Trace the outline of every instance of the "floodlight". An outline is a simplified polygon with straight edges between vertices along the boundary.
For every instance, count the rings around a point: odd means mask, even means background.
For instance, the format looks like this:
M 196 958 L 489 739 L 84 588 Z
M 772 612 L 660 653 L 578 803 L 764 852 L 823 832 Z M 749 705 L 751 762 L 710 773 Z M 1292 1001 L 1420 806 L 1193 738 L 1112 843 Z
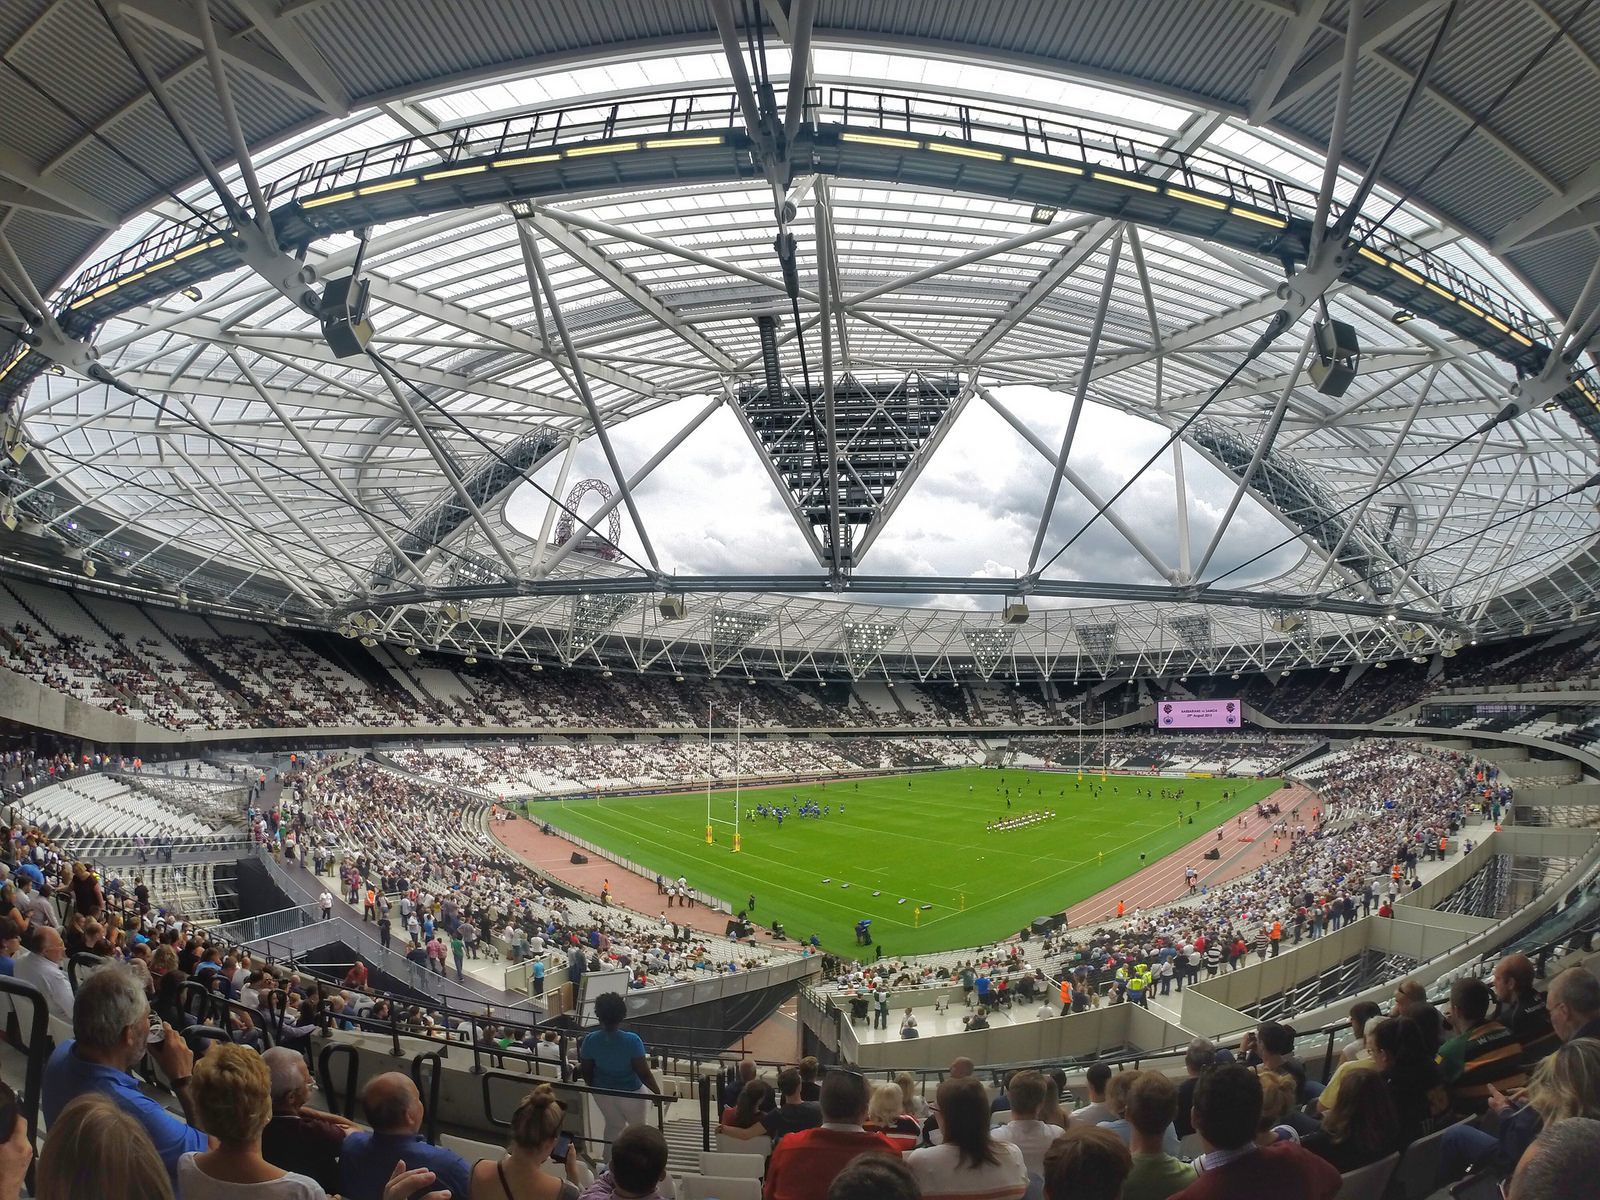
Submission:
M 479 659 L 473 654 L 466 654 L 463 660 L 466 665 L 476 665 Z
M 82 573 L 86 576 L 92 578 L 96 576 L 97 572 L 96 565 L 92 558 L 85 556 L 82 560 L 81 565 Z
M 412 657 L 419 655 L 420 651 L 418 647 L 413 643 L 407 643 L 404 648 L 405 654 Z
M 1058 211 L 1054 206 L 1037 204 L 1032 207 L 1029 220 L 1033 223 L 1039 225 L 1047 225 L 1055 221 Z

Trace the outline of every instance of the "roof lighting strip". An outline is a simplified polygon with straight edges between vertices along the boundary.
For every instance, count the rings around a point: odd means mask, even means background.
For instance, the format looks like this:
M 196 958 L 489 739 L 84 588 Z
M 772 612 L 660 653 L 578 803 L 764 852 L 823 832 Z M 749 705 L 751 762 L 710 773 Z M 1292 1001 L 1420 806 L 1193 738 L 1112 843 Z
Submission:
M 181 260 L 222 245 L 225 239 L 214 237 L 203 242 L 195 244 L 156 261 L 147 266 L 120 278 L 73 301 L 69 307 L 74 308 L 115 292 L 121 288 L 174 265 Z
M 432 182 L 501 169 L 552 162 L 564 158 L 576 158 L 646 149 L 650 150 L 719 145 L 725 142 L 724 135 L 694 135 L 690 136 L 649 138 L 643 141 L 629 140 L 580 145 L 550 152 L 519 155 L 466 166 L 431 169 L 418 175 L 350 188 L 311 197 L 299 202 L 302 209 L 310 209 L 338 203 L 355 198 L 410 188 L 421 182 Z
M 1521 332 L 1466 298 L 1456 295 L 1444 286 L 1433 281 L 1368 247 L 1362 245 L 1358 252 L 1361 256 L 1382 267 L 1456 305 L 1470 315 L 1483 320 L 1498 331 L 1507 335 L 1523 346 L 1530 347 L 1534 345 L 1533 341 Z

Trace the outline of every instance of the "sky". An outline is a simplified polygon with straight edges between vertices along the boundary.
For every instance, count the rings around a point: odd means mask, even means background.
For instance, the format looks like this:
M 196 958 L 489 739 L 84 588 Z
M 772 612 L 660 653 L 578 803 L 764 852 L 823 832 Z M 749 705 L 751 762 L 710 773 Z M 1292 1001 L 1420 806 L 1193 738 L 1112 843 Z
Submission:
M 1051 465 L 986 403 L 972 400 L 857 569 L 864 573 L 921 576 L 1013 577 L 1024 574 L 1052 474 Z M 692 574 L 815 572 L 818 566 L 732 411 L 720 408 L 634 492 L 642 519 L 664 570 Z M 1105 498 L 1113 494 L 1168 436 L 1163 428 L 1105 406 L 1087 403 L 1068 462 Z M 1113 509 L 1170 566 L 1180 561 L 1173 467 L 1169 450 L 1118 501 Z M 1103 517 L 1047 573 L 1047 577 L 1140 583 L 1166 582 Z M 610 430 L 623 473 L 632 474 L 705 403 L 696 397 L 670 404 Z M 1184 457 L 1193 558 L 1198 562 L 1233 494 L 1234 483 L 1191 450 Z M 1288 533 L 1274 516 L 1247 496 L 1206 573 L 1211 578 L 1284 539 Z M 996 388 L 996 396 L 1051 447 L 1060 447 L 1072 397 L 1037 386 Z M 1043 560 L 1056 552 L 1090 517 L 1094 507 L 1064 482 L 1044 540 Z M 507 501 L 506 518 L 531 538 L 538 535 L 547 500 L 526 483 Z M 612 482 L 599 441 L 592 437 L 580 446 L 567 486 L 587 477 Z M 1228 580 L 1235 587 L 1275 575 L 1293 565 L 1300 552 L 1291 544 Z M 997 606 L 997 598 L 924 595 L 883 596 L 883 602 L 982 610 Z M 621 547 L 642 561 L 645 556 L 623 507 Z M 547 490 L 555 487 L 559 463 L 553 461 L 534 477 Z M 585 515 L 601 501 L 592 492 L 578 507 Z

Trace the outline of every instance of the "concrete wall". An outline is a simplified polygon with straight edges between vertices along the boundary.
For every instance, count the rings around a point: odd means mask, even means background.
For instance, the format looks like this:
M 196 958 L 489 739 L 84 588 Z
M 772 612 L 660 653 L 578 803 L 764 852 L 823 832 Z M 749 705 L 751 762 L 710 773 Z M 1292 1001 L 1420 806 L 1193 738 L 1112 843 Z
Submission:
M 36 682 L 8 668 L 0 666 L 0 714 L 10 721 L 67 737 L 103 745 L 118 744 L 137 746 L 169 744 L 180 736 L 146 723 L 96 707 Z
M 1034 1061 L 1091 1055 L 1123 1045 L 1154 1049 L 1187 1040 L 1186 1032 L 1137 1005 L 1120 1004 L 1064 1017 L 1040 1019 L 1027 1012 L 1013 1024 L 1002 1024 L 985 1031 L 921 1037 L 913 1040 L 866 1043 L 858 1042 L 847 1018 L 841 1030 L 841 1052 L 848 1061 L 867 1069 L 944 1069 L 955 1058 L 965 1055 L 985 1064 Z

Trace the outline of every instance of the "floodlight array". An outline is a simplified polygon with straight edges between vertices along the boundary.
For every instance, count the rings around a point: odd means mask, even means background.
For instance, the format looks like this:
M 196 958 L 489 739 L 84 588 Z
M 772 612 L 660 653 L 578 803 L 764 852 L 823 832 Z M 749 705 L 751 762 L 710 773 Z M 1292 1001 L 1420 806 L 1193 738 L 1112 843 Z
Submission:
M 1077 623 L 1074 628 L 1081 650 L 1100 671 L 1108 672 L 1117 652 L 1117 625 L 1115 621 L 1091 623 Z
M 1212 619 L 1209 615 L 1201 613 L 1174 616 L 1168 620 L 1168 626 L 1181 645 L 1199 655 L 1204 656 L 1214 648 Z
M 878 659 L 898 632 L 898 625 L 890 622 L 844 622 L 842 644 L 847 662 L 853 672 L 859 673 Z
M 976 627 L 963 630 L 964 637 L 973 655 L 974 666 L 978 674 L 986 680 L 990 678 L 1001 662 L 1011 653 L 1015 639 L 1015 630 L 1008 628 L 990 628 Z
M 574 598 L 567 636 L 566 655 L 569 662 L 606 633 L 628 611 L 638 602 L 635 596 L 623 593 L 603 593 L 599 594 L 580 594 Z
M 736 609 L 718 607 L 712 614 L 709 627 L 708 660 L 713 673 L 720 670 L 735 658 L 772 619 L 770 612 L 756 608 Z

